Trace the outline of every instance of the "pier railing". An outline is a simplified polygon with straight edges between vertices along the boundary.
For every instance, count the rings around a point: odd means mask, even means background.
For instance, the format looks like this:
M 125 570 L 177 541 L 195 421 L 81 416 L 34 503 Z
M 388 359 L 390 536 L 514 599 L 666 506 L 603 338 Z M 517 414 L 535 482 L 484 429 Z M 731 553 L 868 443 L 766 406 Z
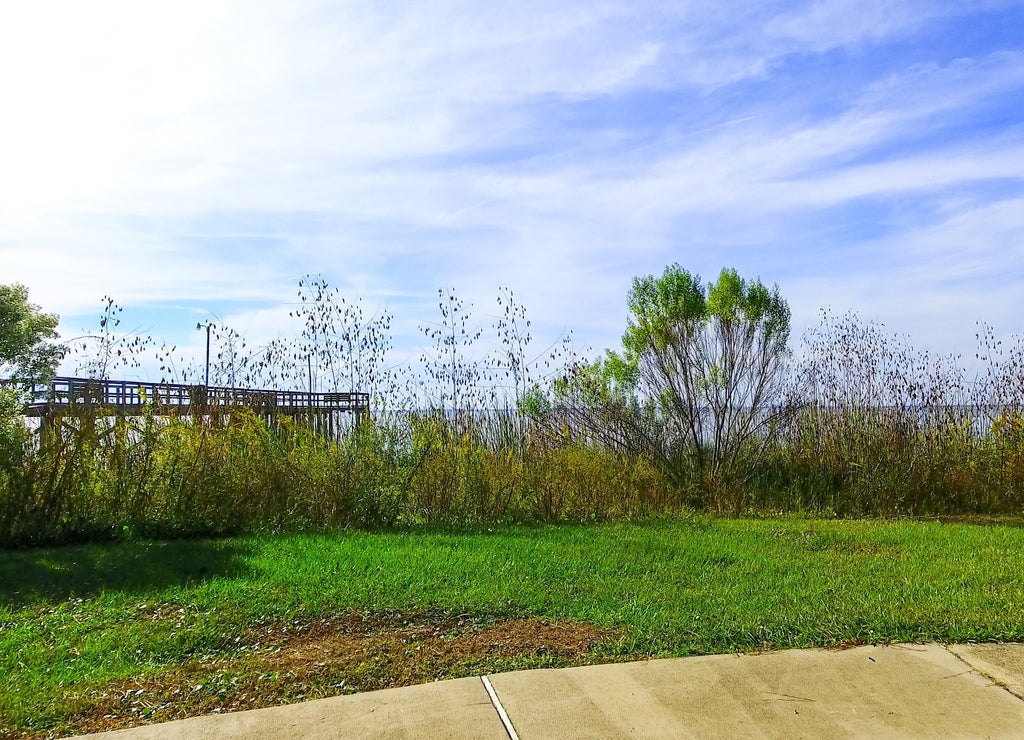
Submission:
M 31 389 L 26 416 L 40 416 L 76 408 L 99 408 L 111 414 L 142 414 L 148 407 L 161 414 L 205 413 L 217 409 L 246 407 L 263 414 L 296 414 L 308 411 L 366 413 L 369 408 L 369 394 L 358 392 L 312 393 L 304 391 L 289 391 L 117 380 L 56 377 L 46 384 L 38 384 Z

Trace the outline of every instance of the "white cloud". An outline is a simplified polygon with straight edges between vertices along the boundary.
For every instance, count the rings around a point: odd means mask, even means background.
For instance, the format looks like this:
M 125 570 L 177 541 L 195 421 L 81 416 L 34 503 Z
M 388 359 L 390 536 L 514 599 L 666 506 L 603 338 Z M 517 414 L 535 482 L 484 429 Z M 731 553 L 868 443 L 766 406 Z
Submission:
M 919 2 L 909 1 L 894 3 L 888 0 L 819 0 L 795 11 L 781 14 L 771 19 L 766 26 L 765 33 L 768 38 L 780 40 L 798 47 L 804 52 L 821 51 L 864 41 L 873 41 L 890 35 L 914 30 L 934 18 L 949 13 L 948 4 L 933 1 Z
M 840 303 L 876 299 L 872 287 L 898 284 L 869 258 L 880 250 L 904 256 L 930 240 L 934 275 L 917 287 L 888 291 L 927 318 L 955 310 L 935 298 L 943 275 L 969 275 L 974 282 L 956 312 L 982 299 L 993 278 L 963 245 L 990 256 L 993 243 L 1018 235 L 1000 204 L 1016 203 L 1024 162 L 1019 101 L 1024 81 L 1024 51 L 1004 42 L 972 48 L 934 29 L 976 11 L 945 2 L 665 3 L 401 3 L 347 2 L 242 3 L 223 0 L 158 6 L 135 3 L 21 3 L 0 23 L 0 95 L 11 113 L 0 118 L 0 267 L 4 281 L 25 281 L 37 302 L 67 315 L 90 311 L 105 292 L 126 306 L 200 302 L 234 316 L 241 300 L 255 332 L 272 322 L 304 272 L 325 272 L 337 286 L 407 311 L 398 330 L 412 338 L 437 283 L 453 284 L 480 307 L 492 304 L 497 285 L 512 285 L 544 332 L 555 336 L 568 324 L 598 347 L 618 340 L 630 278 L 678 259 L 708 276 L 729 263 L 773 281 L 781 270 L 804 313 L 821 295 Z M 827 231 L 836 245 L 787 251 L 833 210 L 856 209 L 869 236 Z M 912 219 L 888 219 L 881 237 L 870 228 L 874 210 L 911 200 Z M 847 274 L 859 255 L 865 271 Z M 1010 224 L 1000 234 L 985 225 Z

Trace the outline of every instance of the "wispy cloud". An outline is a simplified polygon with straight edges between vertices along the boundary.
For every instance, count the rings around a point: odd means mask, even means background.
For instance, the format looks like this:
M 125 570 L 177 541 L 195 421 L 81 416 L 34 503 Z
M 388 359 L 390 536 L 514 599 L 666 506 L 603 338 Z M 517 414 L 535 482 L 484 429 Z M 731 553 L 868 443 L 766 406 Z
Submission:
M 710 278 L 725 264 L 781 284 L 799 322 L 813 322 L 820 305 L 857 306 L 891 323 L 906 320 L 925 343 L 955 347 L 966 319 L 993 317 L 1013 329 L 1023 323 L 1024 283 L 1012 277 L 1024 238 L 1015 215 L 1024 191 L 1024 43 L 1009 30 L 1024 22 L 1019 3 L 888 2 L 636 3 L 525 2 L 485 8 L 478 3 L 331 2 L 253 3 L 210 0 L 155 9 L 136 3 L 25 3 L 6 11 L 0 27 L 0 88 L 8 114 L 0 118 L 0 275 L 29 284 L 34 299 L 79 325 L 105 293 L 131 309 L 164 312 L 154 329 L 187 342 L 195 310 L 206 309 L 270 335 L 300 276 L 310 272 L 394 310 L 399 341 L 411 346 L 439 285 L 455 285 L 486 321 L 498 285 L 510 285 L 529 308 L 540 335 L 557 336 L 569 326 L 596 348 L 616 343 L 625 318 L 624 298 L 632 277 L 678 261 Z

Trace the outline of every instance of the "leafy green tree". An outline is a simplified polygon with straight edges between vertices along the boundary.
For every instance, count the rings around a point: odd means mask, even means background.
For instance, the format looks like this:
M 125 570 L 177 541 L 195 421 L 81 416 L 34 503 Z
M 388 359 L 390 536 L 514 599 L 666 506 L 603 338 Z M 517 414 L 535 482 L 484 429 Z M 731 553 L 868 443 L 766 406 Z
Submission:
M 56 314 L 43 313 L 39 307 L 29 302 L 27 288 L 21 284 L 0 285 L 0 375 L 22 384 L 30 382 L 49 379 L 66 352 L 64 346 L 52 341 L 58 337 L 56 329 L 59 320 Z
M 44 381 L 52 377 L 65 352 L 65 346 L 51 342 L 57 337 L 58 316 L 42 313 L 39 307 L 29 302 L 27 288 L 21 284 L 0 285 L 0 377 L 12 381 L 0 387 L 0 478 L 6 478 L 6 469 L 19 469 L 27 432 L 19 418 L 24 402 L 23 389 L 35 382 Z
M 579 374 L 576 398 L 591 406 L 585 420 L 590 433 L 604 440 L 618 440 L 633 451 L 651 454 L 666 474 L 679 485 L 738 476 L 741 482 L 772 435 L 774 418 L 782 398 L 782 370 L 789 351 L 790 312 L 776 285 L 770 290 L 758 280 L 746 281 L 733 269 L 723 269 L 716 281 L 705 286 L 699 277 L 673 263 L 658 277 L 651 275 L 635 278 L 628 299 L 630 316 L 620 352 L 609 352 L 603 360 Z

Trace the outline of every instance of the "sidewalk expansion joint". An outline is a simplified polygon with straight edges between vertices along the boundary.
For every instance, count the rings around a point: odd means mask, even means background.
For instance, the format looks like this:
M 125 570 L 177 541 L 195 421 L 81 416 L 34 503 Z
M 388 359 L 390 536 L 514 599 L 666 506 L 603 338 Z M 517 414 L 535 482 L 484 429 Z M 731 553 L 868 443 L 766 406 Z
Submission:
M 496 693 L 487 676 L 485 675 L 480 677 L 491 702 L 498 714 L 501 721 L 502 722 L 510 740 L 519 740 L 518 736 L 509 718 Z
M 1014 681 L 996 666 L 975 655 L 969 657 L 962 654 L 957 645 L 943 645 L 942 647 L 970 669 L 966 672 L 973 672 L 987 680 L 993 685 L 1002 689 L 1018 700 L 1024 701 L 1024 694 L 1018 682 Z

